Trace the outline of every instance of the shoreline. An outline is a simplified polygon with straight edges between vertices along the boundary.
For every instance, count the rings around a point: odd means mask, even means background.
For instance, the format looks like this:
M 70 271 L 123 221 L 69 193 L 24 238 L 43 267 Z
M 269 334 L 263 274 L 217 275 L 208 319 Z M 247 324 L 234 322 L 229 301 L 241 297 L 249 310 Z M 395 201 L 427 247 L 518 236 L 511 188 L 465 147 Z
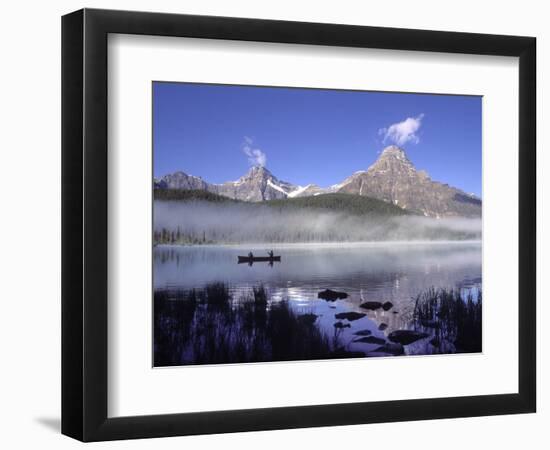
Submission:
M 441 241 L 379 241 L 335 242 L 324 242 L 314 243 L 310 242 L 298 243 L 239 243 L 231 244 L 227 243 L 219 244 L 162 244 L 153 245 L 153 249 L 158 248 L 184 247 L 203 248 L 217 248 L 221 247 L 254 249 L 259 248 L 264 249 L 267 245 L 276 248 L 294 248 L 307 247 L 330 248 L 363 247 L 405 246 L 452 245 L 482 245 L 482 240 Z

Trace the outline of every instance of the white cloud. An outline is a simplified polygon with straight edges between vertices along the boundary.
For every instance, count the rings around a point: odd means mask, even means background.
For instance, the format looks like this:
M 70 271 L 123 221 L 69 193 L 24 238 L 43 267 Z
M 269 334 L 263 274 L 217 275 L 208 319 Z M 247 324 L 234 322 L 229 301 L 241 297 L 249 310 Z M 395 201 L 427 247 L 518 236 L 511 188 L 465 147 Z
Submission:
M 414 118 L 409 117 L 401 122 L 395 123 L 386 128 L 381 128 L 378 133 L 383 136 L 383 144 L 390 142 L 400 146 L 404 145 L 409 142 L 417 144 L 421 141 L 417 133 L 421 126 L 424 115 L 423 113 Z
M 248 161 L 251 165 L 264 167 L 266 165 L 267 157 L 265 153 L 258 148 L 253 148 L 253 141 L 251 138 L 244 136 L 244 142 L 242 148 L 244 154 L 248 157 Z

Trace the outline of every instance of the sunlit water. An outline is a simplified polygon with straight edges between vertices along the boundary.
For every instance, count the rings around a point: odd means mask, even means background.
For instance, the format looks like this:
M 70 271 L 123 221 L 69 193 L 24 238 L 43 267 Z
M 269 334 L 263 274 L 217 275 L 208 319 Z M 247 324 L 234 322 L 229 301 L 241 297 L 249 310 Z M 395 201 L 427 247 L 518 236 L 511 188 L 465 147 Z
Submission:
M 368 352 L 376 348 L 376 344 L 354 343 L 356 331 L 367 329 L 375 336 L 383 337 L 393 330 L 410 327 L 414 297 L 432 287 L 460 289 L 465 293 L 469 291 L 476 295 L 482 284 L 482 267 L 481 244 L 477 242 L 452 242 L 448 243 L 388 243 L 332 245 L 291 245 L 267 247 L 241 246 L 157 246 L 154 250 L 154 289 L 184 289 L 201 288 L 213 282 L 226 282 L 235 298 L 248 295 L 253 287 L 261 284 L 267 289 L 272 300 L 288 300 L 293 309 L 300 313 L 313 313 L 319 316 L 318 323 L 329 334 L 335 333 L 336 313 L 350 311 L 367 313 L 366 317 L 350 322 L 350 327 L 340 330 L 340 338 L 349 348 Z M 281 262 L 245 264 L 237 264 L 237 255 L 247 255 L 250 250 L 257 256 L 266 256 L 271 249 L 281 257 Z M 325 289 L 347 292 L 349 298 L 334 302 L 318 299 L 317 293 Z M 390 310 L 365 311 L 358 306 L 365 301 L 391 302 L 395 306 Z M 419 353 L 413 344 L 406 349 L 408 353 Z M 383 330 L 378 329 L 382 323 L 388 326 Z

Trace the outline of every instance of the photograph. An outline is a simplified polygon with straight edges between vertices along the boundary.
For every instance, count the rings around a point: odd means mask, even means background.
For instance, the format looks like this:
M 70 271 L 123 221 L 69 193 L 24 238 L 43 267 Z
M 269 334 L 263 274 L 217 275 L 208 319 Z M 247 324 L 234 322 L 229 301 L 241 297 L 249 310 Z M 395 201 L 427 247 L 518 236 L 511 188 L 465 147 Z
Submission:
M 550 328 L 543 322 L 549 313 L 550 275 L 550 178 L 540 176 L 550 170 L 550 128 L 536 124 L 541 111 L 550 111 L 550 67 L 550 29 L 542 1 L 515 2 L 497 9 L 489 2 L 466 0 L 457 8 L 438 1 L 346 2 L 253 1 L 248 0 L 128 1 L 47 2 L 5 2 L 1 29 L 5 67 L 0 73 L 3 87 L 3 196 L 2 372 L 0 449 L 81 450 L 86 442 L 94 449 L 280 450 L 310 446 L 325 450 L 358 444 L 390 450 L 543 449 L 550 416 L 550 389 L 540 389 L 550 370 Z
M 482 352 L 482 96 L 472 96 L 162 82 L 153 82 L 153 355 L 155 367 L 192 365 L 468 353 Z

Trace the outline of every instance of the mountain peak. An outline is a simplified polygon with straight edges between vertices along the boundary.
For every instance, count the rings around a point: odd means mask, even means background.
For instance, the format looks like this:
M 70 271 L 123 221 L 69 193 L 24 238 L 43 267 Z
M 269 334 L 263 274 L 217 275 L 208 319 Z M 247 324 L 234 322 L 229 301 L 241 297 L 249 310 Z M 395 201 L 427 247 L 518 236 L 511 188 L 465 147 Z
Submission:
M 407 156 L 404 150 L 401 148 L 395 145 L 391 145 L 383 149 L 381 156 L 382 157 L 396 157 L 397 159 L 408 160 Z
M 404 150 L 398 146 L 390 145 L 384 149 L 376 161 L 369 167 L 368 172 L 384 173 L 389 172 L 394 173 L 399 176 L 416 171 L 413 164 L 408 158 Z
M 249 169 L 248 174 L 265 173 L 271 174 L 271 173 L 268 169 L 263 166 L 259 165 L 254 165 Z
M 263 166 L 255 165 L 250 168 L 246 174 L 241 177 L 238 181 L 241 181 L 255 179 L 273 179 L 275 178 L 269 170 Z

